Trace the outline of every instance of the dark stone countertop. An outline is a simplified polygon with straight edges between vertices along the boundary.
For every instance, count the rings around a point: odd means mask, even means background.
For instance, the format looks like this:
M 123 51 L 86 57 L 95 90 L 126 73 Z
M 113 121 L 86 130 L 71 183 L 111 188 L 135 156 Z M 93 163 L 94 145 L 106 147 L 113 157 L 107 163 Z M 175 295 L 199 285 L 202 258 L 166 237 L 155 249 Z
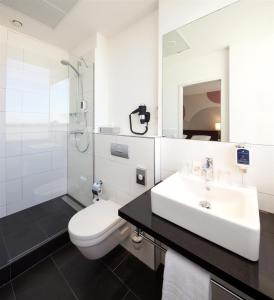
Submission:
M 160 241 L 221 279 L 255 299 L 274 299 L 274 214 L 260 212 L 261 228 L 260 257 L 258 262 L 251 262 L 221 247 L 186 230 L 152 213 L 150 191 L 148 191 L 126 205 L 119 210 L 119 216 L 146 232 Z

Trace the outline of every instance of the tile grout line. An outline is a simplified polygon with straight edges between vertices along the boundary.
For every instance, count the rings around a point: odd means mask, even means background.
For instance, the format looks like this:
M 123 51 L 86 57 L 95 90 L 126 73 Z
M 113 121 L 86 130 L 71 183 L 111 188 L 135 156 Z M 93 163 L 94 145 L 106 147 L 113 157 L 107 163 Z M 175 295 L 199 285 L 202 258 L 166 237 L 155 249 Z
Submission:
M 127 290 L 126 294 L 124 296 L 121 300 L 127 299 L 126 298 L 127 296 L 130 292 L 130 290 Z
M 14 297 L 15 300 L 17 299 L 14 288 L 13 282 L 11 280 L 10 282 L 11 286 Z
M 112 270 L 113 274 L 114 272 L 126 259 L 129 255 L 129 253 L 126 253 L 125 257 L 121 260 L 119 264 L 113 269 Z
M 125 298 L 128 294 L 130 292 L 139 300 L 141 300 L 132 290 L 114 271 L 115 270 L 121 265 L 130 254 L 126 249 L 126 253 L 127 252 L 125 256 L 115 268 L 113 269 L 107 264 L 103 261 L 102 262 L 105 267 L 114 275 L 114 277 L 118 279 L 121 284 L 128 290 L 128 292 L 122 299 L 122 300 L 125 299 Z
M 79 300 L 76 294 L 72 288 L 62 272 L 59 268 L 56 263 L 52 257 L 52 255 L 50 258 L 54 265 L 61 277 L 64 281 L 67 286 L 75 299 L 78 300 Z
M 115 277 L 119 280 L 121 284 L 127 288 L 129 292 L 130 291 L 137 299 L 142 300 L 134 293 L 136 292 L 132 292 L 134 291 L 121 279 L 116 273 L 112 272 Z
M 120 263 L 115 269 L 111 270 L 112 274 L 119 280 L 121 284 L 125 286 L 128 290 L 130 292 L 138 299 L 141 300 L 125 282 L 124 280 L 117 275 L 114 271 L 115 270 L 119 267 L 118 266 L 120 266 L 124 261 L 130 254 L 131 253 L 127 253 L 124 259 L 122 259 L 122 261 Z

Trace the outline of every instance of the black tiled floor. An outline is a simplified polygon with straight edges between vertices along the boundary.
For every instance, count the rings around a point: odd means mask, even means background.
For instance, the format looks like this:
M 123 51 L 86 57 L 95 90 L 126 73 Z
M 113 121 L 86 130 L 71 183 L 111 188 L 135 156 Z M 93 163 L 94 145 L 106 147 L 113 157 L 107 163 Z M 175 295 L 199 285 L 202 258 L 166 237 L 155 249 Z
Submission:
M 161 299 L 162 271 L 154 272 L 133 256 L 119 246 L 104 258 L 97 260 L 88 260 L 81 255 L 77 248 L 70 243 L 60 249 L 50 257 L 39 263 L 13 280 L 10 284 L 0 288 L 0 300 L 15 300 L 14 294 L 17 300 L 38 300 L 48 299 L 52 300 L 59 299 L 65 300 L 68 299 L 121 300 L 132 300 Z M 14 295 L 11 293 L 13 286 Z
M 66 258 L 68 258 L 66 251 L 70 251 L 71 255 L 67 261 L 60 259 L 60 252 L 53 256 L 53 259 L 61 272 L 77 296 L 78 299 L 98 299 L 121 300 L 126 294 L 128 290 L 114 274 L 99 260 L 88 260 L 79 253 L 76 254 L 68 248 L 63 251 Z
M 4 266 L 8 264 L 9 260 L 9 258 L 7 250 L 5 245 L 4 240 L 1 234 L 0 235 L 0 266 Z
M 138 299 L 132 292 L 128 292 L 128 293 L 123 300 L 138 300 Z
M 154 272 L 148 267 L 132 255 L 130 253 L 118 267 L 114 272 L 120 278 L 121 278 L 124 283 L 141 299 L 146 299 L 150 300 L 155 299 L 161 299 L 162 285 L 163 271 L 161 267 L 157 272 Z
M 119 245 L 118 246 L 104 257 L 102 258 L 102 262 L 112 270 L 112 271 L 118 267 L 119 265 L 128 254 L 128 253 L 124 248 Z
M 9 263 L 11 259 L 13 259 L 17 256 L 27 251 L 43 242 L 48 238 L 66 229 L 70 218 L 77 212 L 59 197 L 16 213 L 0 219 L 0 268 Z
M 48 258 L 35 266 L 31 269 L 18 277 L 12 282 L 15 294 L 17 300 L 33 300 L 37 299 L 41 300 L 46 299 L 44 300 L 75 299 L 74 295 L 65 281 L 59 272 L 50 258 Z
M 46 239 L 46 236 L 40 228 L 34 225 L 35 226 L 25 226 L 22 228 L 18 228 L 12 232 L 3 236 L 7 249 L 10 258 L 13 258 L 32 248 L 33 247 L 42 242 Z
M 0 289 L 0 299 L 7 300 L 15 300 L 15 298 L 12 288 L 11 284 L 9 284 L 11 283 L 7 284 L 1 288 Z

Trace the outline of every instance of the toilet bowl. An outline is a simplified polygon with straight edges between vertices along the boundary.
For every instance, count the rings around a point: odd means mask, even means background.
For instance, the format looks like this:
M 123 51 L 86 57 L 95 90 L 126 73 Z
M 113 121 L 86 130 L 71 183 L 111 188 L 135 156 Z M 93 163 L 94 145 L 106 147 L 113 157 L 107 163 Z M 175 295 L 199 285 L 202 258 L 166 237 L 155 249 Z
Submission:
M 128 236 L 130 232 L 129 224 L 118 216 L 118 209 L 122 206 L 110 200 L 100 200 L 75 214 L 68 223 L 68 230 L 71 242 L 75 245 L 86 258 L 91 259 L 97 259 L 107 254 Z

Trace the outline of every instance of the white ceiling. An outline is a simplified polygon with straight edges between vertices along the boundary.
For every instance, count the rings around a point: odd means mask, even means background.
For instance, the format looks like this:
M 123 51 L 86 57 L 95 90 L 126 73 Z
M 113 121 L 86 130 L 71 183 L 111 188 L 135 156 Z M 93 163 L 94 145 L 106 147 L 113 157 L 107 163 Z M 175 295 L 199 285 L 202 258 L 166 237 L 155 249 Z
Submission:
M 95 33 L 99 32 L 108 37 L 110 37 L 123 30 L 143 17 L 157 9 L 159 0 L 66 0 L 0 0 L 0 24 L 5 26 L 12 27 L 10 22 L 13 18 L 21 21 L 24 25 L 20 31 L 38 38 L 66 49 L 71 49 L 77 46 Z M 41 9 L 41 5 L 45 5 L 46 2 L 48 11 Z M 14 3 L 8 6 L 3 4 Z M 30 5 L 35 2 L 37 5 Z
M 12 8 L 21 12 L 34 19 L 43 23 L 48 26 L 55 28 L 56 26 L 72 8 L 79 0 L 0 0 L 0 4 L 1 3 Z

